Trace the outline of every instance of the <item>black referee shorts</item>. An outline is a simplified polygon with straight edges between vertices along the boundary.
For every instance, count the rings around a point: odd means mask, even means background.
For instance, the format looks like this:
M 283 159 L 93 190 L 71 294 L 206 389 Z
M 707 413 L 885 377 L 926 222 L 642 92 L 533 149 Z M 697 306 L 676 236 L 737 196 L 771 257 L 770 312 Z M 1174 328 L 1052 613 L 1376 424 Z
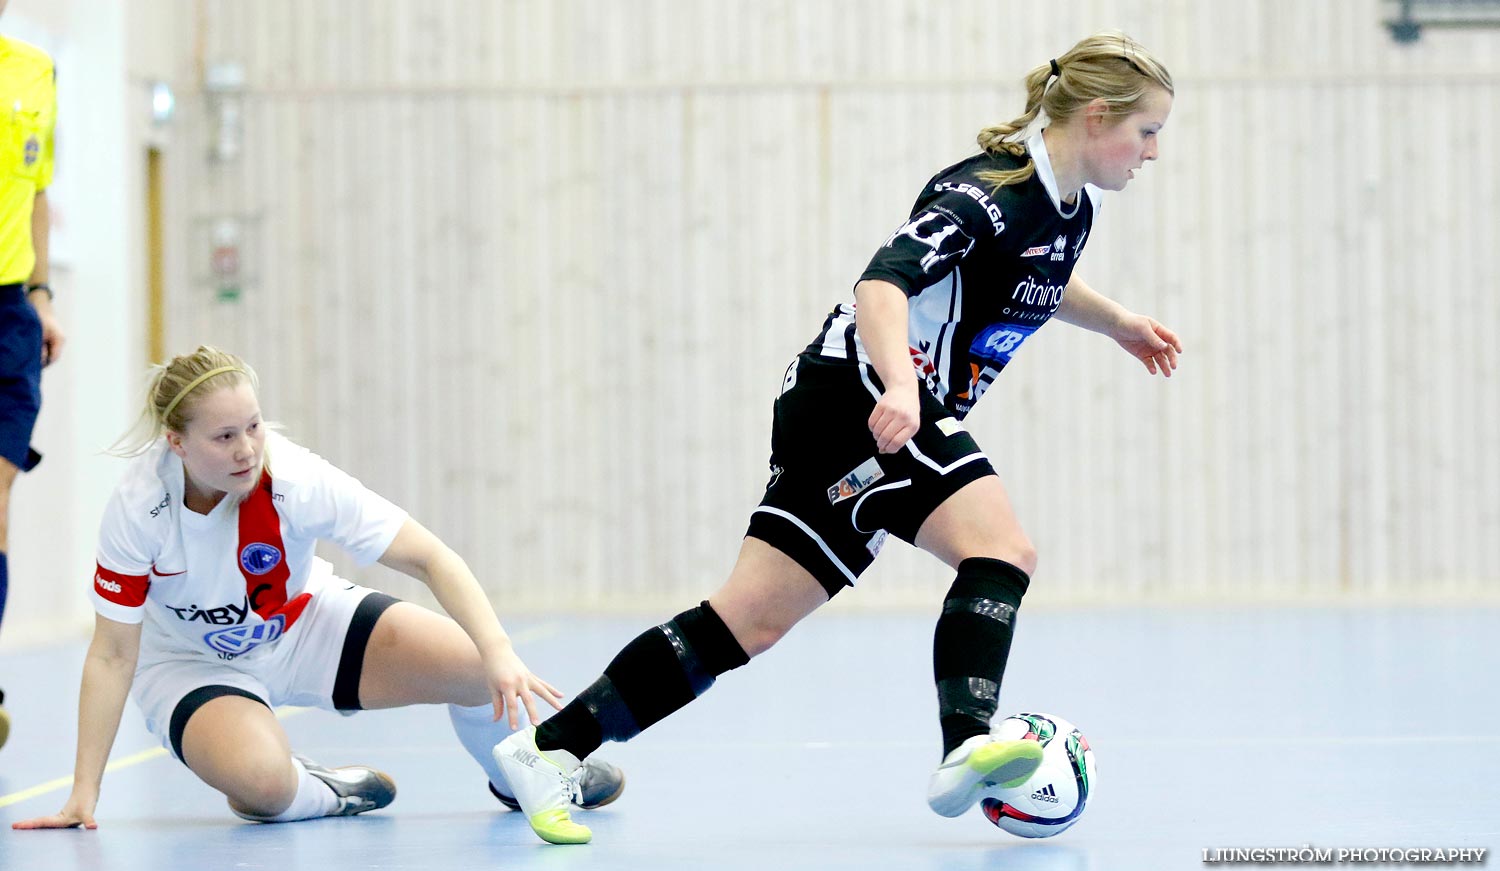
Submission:
M 915 436 L 895 454 L 879 454 L 867 422 L 884 387 L 870 365 L 803 353 L 788 368 L 783 390 L 775 404 L 772 436 L 771 477 L 761 504 L 753 512 L 747 534 L 773 545 L 811 573 L 832 597 L 869 567 L 889 533 L 912 544 L 923 522 L 947 498 L 972 481 L 995 473 L 988 459 L 955 417 L 931 394 L 922 388 L 921 426 Z

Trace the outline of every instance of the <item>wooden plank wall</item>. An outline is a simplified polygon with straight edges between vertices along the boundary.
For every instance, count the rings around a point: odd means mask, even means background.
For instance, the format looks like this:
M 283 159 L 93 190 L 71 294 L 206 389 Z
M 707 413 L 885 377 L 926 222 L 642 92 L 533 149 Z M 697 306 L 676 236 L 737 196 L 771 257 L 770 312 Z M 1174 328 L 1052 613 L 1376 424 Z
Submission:
M 1156 164 L 1107 205 L 1080 271 L 1101 290 L 1179 330 L 1189 349 L 1177 378 L 1151 380 L 1109 342 L 1058 323 L 1042 331 L 971 418 L 1042 554 L 1036 598 L 1055 602 L 1495 595 L 1500 589 L 1500 265 L 1500 174 L 1500 31 L 1431 31 L 1414 47 L 1392 43 L 1375 0 L 980 2 L 976 0 L 511 0 L 182 0 L 184 57 L 245 64 L 244 153 L 228 165 L 206 160 L 211 125 L 191 74 L 169 163 L 174 251 L 170 346 L 215 342 L 243 352 L 261 371 L 267 410 L 299 438 L 411 510 L 468 558 L 503 608 L 663 608 L 703 596 L 723 578 L 765 477 L 770 405 L 785 365 L 852 283 L 934 169 L 968 153 L 978 128 L 1021 112 L 1020 76 L 1097 28 L 1121 27 L 1155 50 L 1175 72 L 1179 97 Z M 202 220 L 218 214 L 258 215 L 252 285 L 236 304 L 217 301 L 203 281 Z M 928 557 L 894 544 L 854 598 L 862 608 L 934 603 L 949 573 Z M 415 585 L 380 575 L 375 581 L 408 596 Z

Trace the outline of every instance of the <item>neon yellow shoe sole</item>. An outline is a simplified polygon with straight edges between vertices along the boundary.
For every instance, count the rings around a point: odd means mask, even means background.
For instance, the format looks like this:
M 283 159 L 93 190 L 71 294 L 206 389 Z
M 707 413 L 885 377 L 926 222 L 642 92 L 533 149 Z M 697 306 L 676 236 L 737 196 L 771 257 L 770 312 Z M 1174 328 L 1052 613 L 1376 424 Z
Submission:
M 1043 760 L 1043 748 L 1038 741 L 1024 740 L 996 741 L 975 750 L 966 763 L 971 769 L 979 773 L 986 784 L 1010 788 L 1022 785 L 1037 769 Z
M 582 825 L 572 822 L 567 811 L 563 809 L 554 809 L 539 813 L 528 820 L 531 827 L 538 836 L 549 843 L 562 845 L 585 844 L 590 842 L 592 836 L 591 830 Z

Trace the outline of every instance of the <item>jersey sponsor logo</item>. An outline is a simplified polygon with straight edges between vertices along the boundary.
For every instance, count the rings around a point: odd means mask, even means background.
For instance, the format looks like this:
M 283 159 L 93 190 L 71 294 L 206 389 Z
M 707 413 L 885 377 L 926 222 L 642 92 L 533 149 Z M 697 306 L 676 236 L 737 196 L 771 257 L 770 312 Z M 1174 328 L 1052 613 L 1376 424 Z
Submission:
M 204 642 L 223 659 L 233 659 L 244 654 L 257 647 L 274 642 L 291 629 L 312 600 L 312 594 L 303 592 L 270 613 L 263 615 L 265 622 L 240 624 L 206 633 L 203 637 Z
M 1067 245 L 1066 235 L 1058 235 L 1053 243 L 1051 261 L 1060 261 L 1064 259 Z
M 887 530 L 882 529 L 876 531 L 867 542 L 866 547 L 872 558 L 878 557 L 878 555 L 887 540 L 888 534 Z
M 163 606 L 172 612 L 181 620 L 188 622 L 201 622 L 218 626 L 242 624 L 250 611 L 248 599 L 243 599 L 239 606 L 233 603 L 215 608 L 203 609 L 193 603 L 186 607 Z
M 150 517 L 157 518 L 163 510 L 167 508 L 170 503 L 170 494 L 165 492 L 160 503 L 153 507 L 149 512 Z
M 1065 288 L 1064 284 L 1052 284 L 1038 283 L 1030 276 L 1026 276 L 1015 286 L 1012 296 L 1013 301 L 1027 305 L 1039 305 L 1055 309 L 1061 302 Z
M 909 351 L 914 369 L 926 380 L 936 376 L 936 368 L 926 351 L 909 346 Z
M 933 187 L 937 191 L 954 191 L 970 197 L 984 209 L 991 223 L 995 235 L 999 236 L 1005 228 L 1002 212 L 999 208 L 981 188 L 966 183 L 940 182 Z
M 286 617 L 281 614 L 276 614 L 264 622 L 250 625 L 240 625 L 208 632 L 203 637 L 206 644 L 223 658 L 232 659 L 242 655 L 258 647 L 278 640 L 285 631 Z
M 40 155 L 40 144 L 38 139 L 35 134 L 30 135 L 25 143 L 23 151 L 24 155 L 24 164 L 28 169 L 36 163 Z
M 900 237 L 905 237 L 929 248 L 919 260 L 923 273 L 929 273 L 946 262 L 966 255 L 974 247 L 974 241 L 958 224 L 954 217 L 938 211 L 928 211 L 904 224 L 887 242 L 886 247 L 893 247 Z
M 253 575 L 263 575 L 271 571 L 281 562 L 282 556 L 281 550 L 274 546 L 259 542 L 253 542 L 244 546 L 239 557 L 241 567 L 247 572 Z
M 1078 257 L 1083 247 L 1089 231 L 1086 228 L 1079 236 L 1074 245 L 1072 255 L 1072 260 L 1077 260 Z
M 963 424 L 955 418 L 951 417 L 947 417 L 936 421 L 936 427 L 946 436 L 950 437 L 964 430 Z
M 828 497 L 831 504 L 836 504 L 858 494 L 883 477 L 884 473 L 876 458 L 872 457 L 844 476 L 836 483 L 828 488 Z
M 139 607 L 145 602 L 150 585 L 148 575 L 128 575 L 112 571 L 97 563 L 94 579 L 94 584 L 100 596 L 111 603 L 129 608 Z
M 954 406 L 962 415 L 979 400 L 1001 371 L 1011 360 L 1015 352 L 1038 327 L 1006 323 L 989 326 L 979 333 L 970 346 L 971 364 L 971 377 L 968 389 L 959 395 L 968 402 L 968 408 Z
M 932 346 L 930 342 L 922 341 L 922 348 L 908 347 L 914 369 L 922 379 L 928 390 L 941 399 L 946 389 L 942 384 L 938 374 L 937 369 L 928 352 Z
M 1022 258 L 1028 258 L 1047 254 L 1051 250 L 1049 245 L 1041 245 L 1028 248 L 1021 255 Z
M 1018 347 L 1034 332 L 1036 328 L 1012 324 L 1000 324 L 987 327 L 977 335 L 970 348 L 971 354 L 980 360 L 1004 365 L 1009 363 Z

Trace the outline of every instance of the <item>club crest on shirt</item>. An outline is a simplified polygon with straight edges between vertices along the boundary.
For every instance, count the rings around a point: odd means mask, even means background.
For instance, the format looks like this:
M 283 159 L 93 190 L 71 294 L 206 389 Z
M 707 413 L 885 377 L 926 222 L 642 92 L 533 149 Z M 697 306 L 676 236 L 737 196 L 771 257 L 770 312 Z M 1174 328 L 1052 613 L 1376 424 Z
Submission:
M 282 552 L 277 548 L 268 544 L 257 542 L 252 542 L 243 548 L 239 557 L 241 567 L 247 572 L 253 575 L 263 575 L 275 568 L 282 561 Z
M 885 475 L 876 458 L 872 457 L 844 476 L 835 484 L 829 487 L 827 493 L 831 504 L 835 504 L 857 495 Z

